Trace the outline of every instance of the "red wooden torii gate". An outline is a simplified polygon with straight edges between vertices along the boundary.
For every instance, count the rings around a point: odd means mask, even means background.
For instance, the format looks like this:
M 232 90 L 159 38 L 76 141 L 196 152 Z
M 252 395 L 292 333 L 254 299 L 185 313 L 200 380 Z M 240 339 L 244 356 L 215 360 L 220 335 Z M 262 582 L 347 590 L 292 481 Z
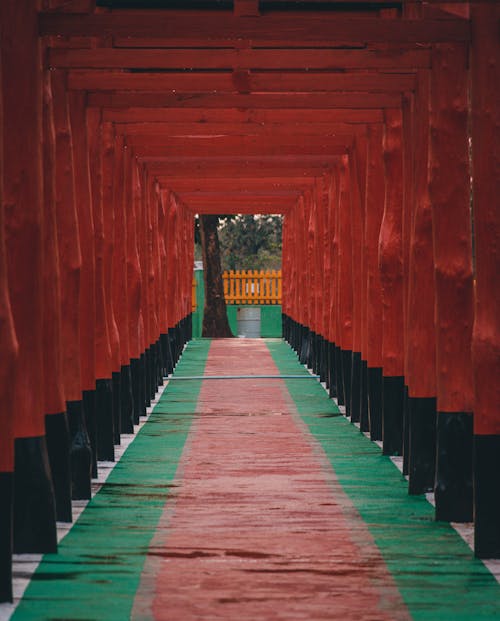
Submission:
M 207 10 L 122 10 L 114 1 L 72 0 L 3 0 L 0 5 L 2 86 L 0 176 L 0 347 L 2 352 L 0 462 L 0 600 L 10 599 L 11 509 L 16 552 L 42 552 L 56 549 L 55 519 L 71 520 L 71 498 L 88 497 L 97 459 L 112 459 L 120 431 L 129 433 L 154 391 L 163 372 L 171 370 L 189 336 L 194 213 L 284 213 L 283 287 L 284 334 L 300 355 L 328 380 L 329 391 L 389 454 L 404 453 L 411 494 L 435 487 L 437 520 L 475 521 L 475 553 L 481 557 L 500 557 L 498 474 L 500 470 L 498 250 L 499 242 L 499 8 L 496 3 L 352 2 L 315 4 L 236 0 L 229 9 Z

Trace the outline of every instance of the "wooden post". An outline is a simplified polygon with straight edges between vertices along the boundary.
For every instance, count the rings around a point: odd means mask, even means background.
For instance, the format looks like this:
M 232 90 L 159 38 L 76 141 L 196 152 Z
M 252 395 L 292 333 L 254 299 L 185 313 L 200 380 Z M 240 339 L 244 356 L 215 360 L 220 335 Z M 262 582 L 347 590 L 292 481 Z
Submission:
M 346 415 L 350 416 L 350 403 L 351 373 L 353 342 L 352 320 L 353 316 L 353 290 L 352 267 L 352 230 L 350 208 L 350 191 L 351 187 L 349 161 L 349 156 L 345 155 L 341 157 L 340 174 L 340 187 L 338 216 L 339 220 L 338 227 L 338 268 L 339 272 L 338 293 L 338 304 L 340 339 L 342 379 L 346 411 Z
M 13 382 L 17 369 L 18 345 L 10 301 L 6 256 L 4 225 L 3 159 L 3 141 L 0 139 L 0 348 L 9 364 L 0 366 L 0 399 L 5 406 L 1 412 L 0 458 L 0 602 L 12 601 L 12 517 L 14 454 L 13 416 L 14 412 L 13 403 Z M 0 47 L 0 127 L 3 135 L 4 129 L 2 67 L 2 51 Z
M 469 150 L 467 126 L 468 118 L 466 48 L 454 45 L 442 44 L 435 47 L 432 54 L 430 129 L 429 191 L 432 208 L 436 297 L 435 316 L 436 320 L 437 416 L 436 519 L 470 522 L 472 516 L 472 432 L 473 390 L 471 356 L 471 342 L 473 318 L 473 295 Z
M 366 191 L 365 245 L 366 267 L 367 305 L 369 311 L 367 315 L 367 369 L 368 410 L 371 440 L 382 440 L 382 376 L 383 370 L 382 347 L 382 332 L 381 328 L 383 319 L 382 304 L 382 292 L 378 264 L 378 248 L 379 234 L 384 208 L 385 184 L 382 142 L 383 137 L 383 126 L 379 125 L 370 125 L 368 129 L 368 145 Z
M 142 345 L 143 335 L 141 331 L 142 320 L 141 309 L 142 279 L 137 242 L 137 214 L 138 208 L 136 204 L 141 196 L 139 174 L 137 163 L 129 147 L 126 151 L 126 165 L 129 169 L 124 199 L 127 225 L 127 279 L 128 331 L 130 358 L 130 376 L 133 404 L 133 420 L 135 424 L 139 423 L 140 416 L 144 413 L 144 405 L 141 401 L 141 389 L 140 356 L 142 352 Z
M 3 161 L 4 183 L 3 194 L 6 253 L 10 302 L 19 346 L 18 370 L 10 380 L 13 385 L 13 398 L 7 406 L 15 404 L 13 435 L 15 439 L 14 492 L 14 550 L 18 552 L 54 552 L 57 548 L 55 507 L 53 489 L 46 450 L 43 384 L 43 319 L 42 315 L 43 297 L 42 206 L 43 197 L 42 174 L 42 78 L 40 47 L 38 36 L 38 3 L 31 0 L 6 0 L 0 3 L 0 30 L 2 65 L 3 69 L 2 86 L 4 110 L 3 135 L 4 154 L 8 146 L 8 155 Z M 7 345 L 13 346 L 12 334 L 8 337 Z M 30 390 L 26 390 L 26 381 L 30 381 Z
M 357 149 L 353 147 L 349 156 L 350 175 L 349 173 L 350 185 L 349 191 L 350 201 L 351 233 L 352 244 L 351 249 L 353 304 L 352 326 L 353 338 L 351 368 L 350 403 L 351 422 L 359 422 L 361 417 L 361 404 L 362 348 L 362 282 L 363 226 L 364 215 L 360 187 L 360 174 Z
M 94 400 L 89 393 L 83 392 L 84 399 L 86 398 L 88 430 L 92 447 L 92 467 L 93 477 L 97 477 L 97 468 L 98 436 L 102 434 L 101 427 L 103 423 L 112 412 L 112 386 L 111 382 L 112 372 L 110 335 L 108 325 L 108 303 L 105 286 L 105 249 L 102 174 L 103 176 L 101 114 L 97 108 L 88 108 L 87 113 L 87 120 L 88 163 L 90 171 L 92 199 L 92 212 L 94 228 L 94 249 L 95 271 L 94 283 L 95 289 L 95 344 L 95 367 L 96 379 Z
M 429 130 L 429 72 L 421 72 L 418 81 L 414 114 L 414 155 L 415 205 L 413 217 L 408 224 L 410 229 L 410 252 L 409 256 L 405 375 L 409 393 L 408 407 L 409 411 L 409 454 L 408 458 L 409 492 L 417 494 L 433 489 L 435 473 L 436 429 L 436 380 L 434 312 L 435 306 L 434 260 L 432 230 L 432 212 L 429 198 L 427 177 Z
M 383 367 L 382 420 L 383 454 L 402 454 L 404 390 L 403 363 L 404 337 L 403 306 L 403 255 L 402 222 L 403 198 L 402 121 L 400 110 L 385 110 L 385 120 L 384 147 L 385 191 L 384 213 L 381 224 L 379 242 L 379 264 L 383 306 L 383 340 L 382 345 Z
M 474 486 L 475 554 L 481 558 L 500 558 L 500 498 L 499 494 L 500 446 L 499 378 L 500 374 L 500 294 L 498 284 L 500 269 L 500 211 L 498 207 L 498 198 L 500 194 L 499 161 L 500 95 L 499 91 L 500 69 L 500 46 L 498 36 L 500 8 L 497 3 L 482 2 L 471 4 L 472 30 L 471 60 L 472 82 L 472 156 L 473 200 L 476 284 L 475 315 L 472 341 L 473 369 L 475 385 L 474 432 Z
M 63 378 L 71 441 L 70 451 L 72 479 L 72 496 L 76 499 L 85 499 L 91 497 L 91 447 L 86 428 L 83 402 L 81 372 L 80 313 L 81 270 L 82 262 L 79 227 L 76 200 L 74 155 L 65 74 L 59 70 L 51 72 L 54 103 L 53 107 L 56 136 L 56 206 L 57 228 L 61 281 L 61 325 Z
M 44 405 L 47 446 L 54 488 L 57 520 L 65 522 L 72 522 L 70 448 L 70 440 L 65 398 L 62 364 L 60 267 L 57 231 L 56 200 L 56 144 L 50 71 L 44 73 L 43 125 L 44 213 L 43 242 L 44 266 L 44 290 L 43 309 Z

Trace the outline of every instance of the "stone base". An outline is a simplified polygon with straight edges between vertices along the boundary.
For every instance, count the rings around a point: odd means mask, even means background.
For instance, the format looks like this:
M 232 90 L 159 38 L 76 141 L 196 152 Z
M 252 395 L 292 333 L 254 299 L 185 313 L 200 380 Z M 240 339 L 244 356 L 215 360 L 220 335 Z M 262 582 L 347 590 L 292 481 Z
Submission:
M 21 438 L 15 439 L 15 458 L 13 508 L 13 552 L 18 553 L 52 553 L 57 551 L 56 509 L 45 435 L 40 437 Z
M 382 387 L 382 431 L 383 455 L 402 455 L 403 441 L 403 419 L 404 397 L 404 376 L 383 376 Z
M 434 486 L 436 458 L 436 398 L 415 398 L 409 397 L 408 402 L 408 409 L 409 417 L 408 421 L 409 437 L 408 468 L 409 483 L 408 490 L 410 495 L 416 495 L 431 491 Z
M 456 412 L 437 412 L 437 435 L 435 487 L 436 519 L 442 521 L 467 522 L 472 521 L 473 517 L 473 417 L 472 413 Z M 500 474 L 497 470 L 497 491 L 500 496 Z
M 66 412 L 48 415 L 45 418 L 46 439 L 48 456 L 52 478 L 56 508 L 56 513 L 57 521 L 64 522 L 72 522 L 72 502 L 71 504 L 72 490 L 70 460 L 70 439 L 68 422 Z

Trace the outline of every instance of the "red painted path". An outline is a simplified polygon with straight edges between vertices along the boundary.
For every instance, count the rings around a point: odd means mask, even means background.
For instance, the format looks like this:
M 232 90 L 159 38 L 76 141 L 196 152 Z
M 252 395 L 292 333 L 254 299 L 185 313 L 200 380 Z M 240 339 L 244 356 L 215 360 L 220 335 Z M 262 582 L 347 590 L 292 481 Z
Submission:
M 282 380 L 208 380 L 203 382 L 195 421 L 191 430 L 178 474 L 179 487 L 175 498 L 168 503 L 150 550 L 134 607 L 134 619 L 154 618 L 159 621 L 179 621 L 223 619 L 243 621 L 316 619 L 363 620 L 408 619 L 409 615 L 389 574 L 363 523 L 338 485 L 333 472 L 319 447 L 296 415 L 293 403 Z M 205 373 L 209 375 L 279 374 L 263 341 L 234 339 L 212 341 Z

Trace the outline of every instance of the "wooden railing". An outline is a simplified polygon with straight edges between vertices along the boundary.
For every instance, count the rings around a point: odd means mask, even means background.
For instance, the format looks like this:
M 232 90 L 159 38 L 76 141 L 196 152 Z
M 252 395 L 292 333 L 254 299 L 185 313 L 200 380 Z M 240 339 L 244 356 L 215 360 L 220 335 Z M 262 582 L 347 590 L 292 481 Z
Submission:
M 282 285 L 281 270 L 263 270 L 259 271 L 255 270 L 232 270 L 223 272 L 224 292 L 226 304 L 262 305 L 281 304 L 282 290 Z
M 197 284 L 195 276 L 193 274 L 192 285 L 192 313 L 196 312 L 197 306 L 197 298 L 196 294 Z

